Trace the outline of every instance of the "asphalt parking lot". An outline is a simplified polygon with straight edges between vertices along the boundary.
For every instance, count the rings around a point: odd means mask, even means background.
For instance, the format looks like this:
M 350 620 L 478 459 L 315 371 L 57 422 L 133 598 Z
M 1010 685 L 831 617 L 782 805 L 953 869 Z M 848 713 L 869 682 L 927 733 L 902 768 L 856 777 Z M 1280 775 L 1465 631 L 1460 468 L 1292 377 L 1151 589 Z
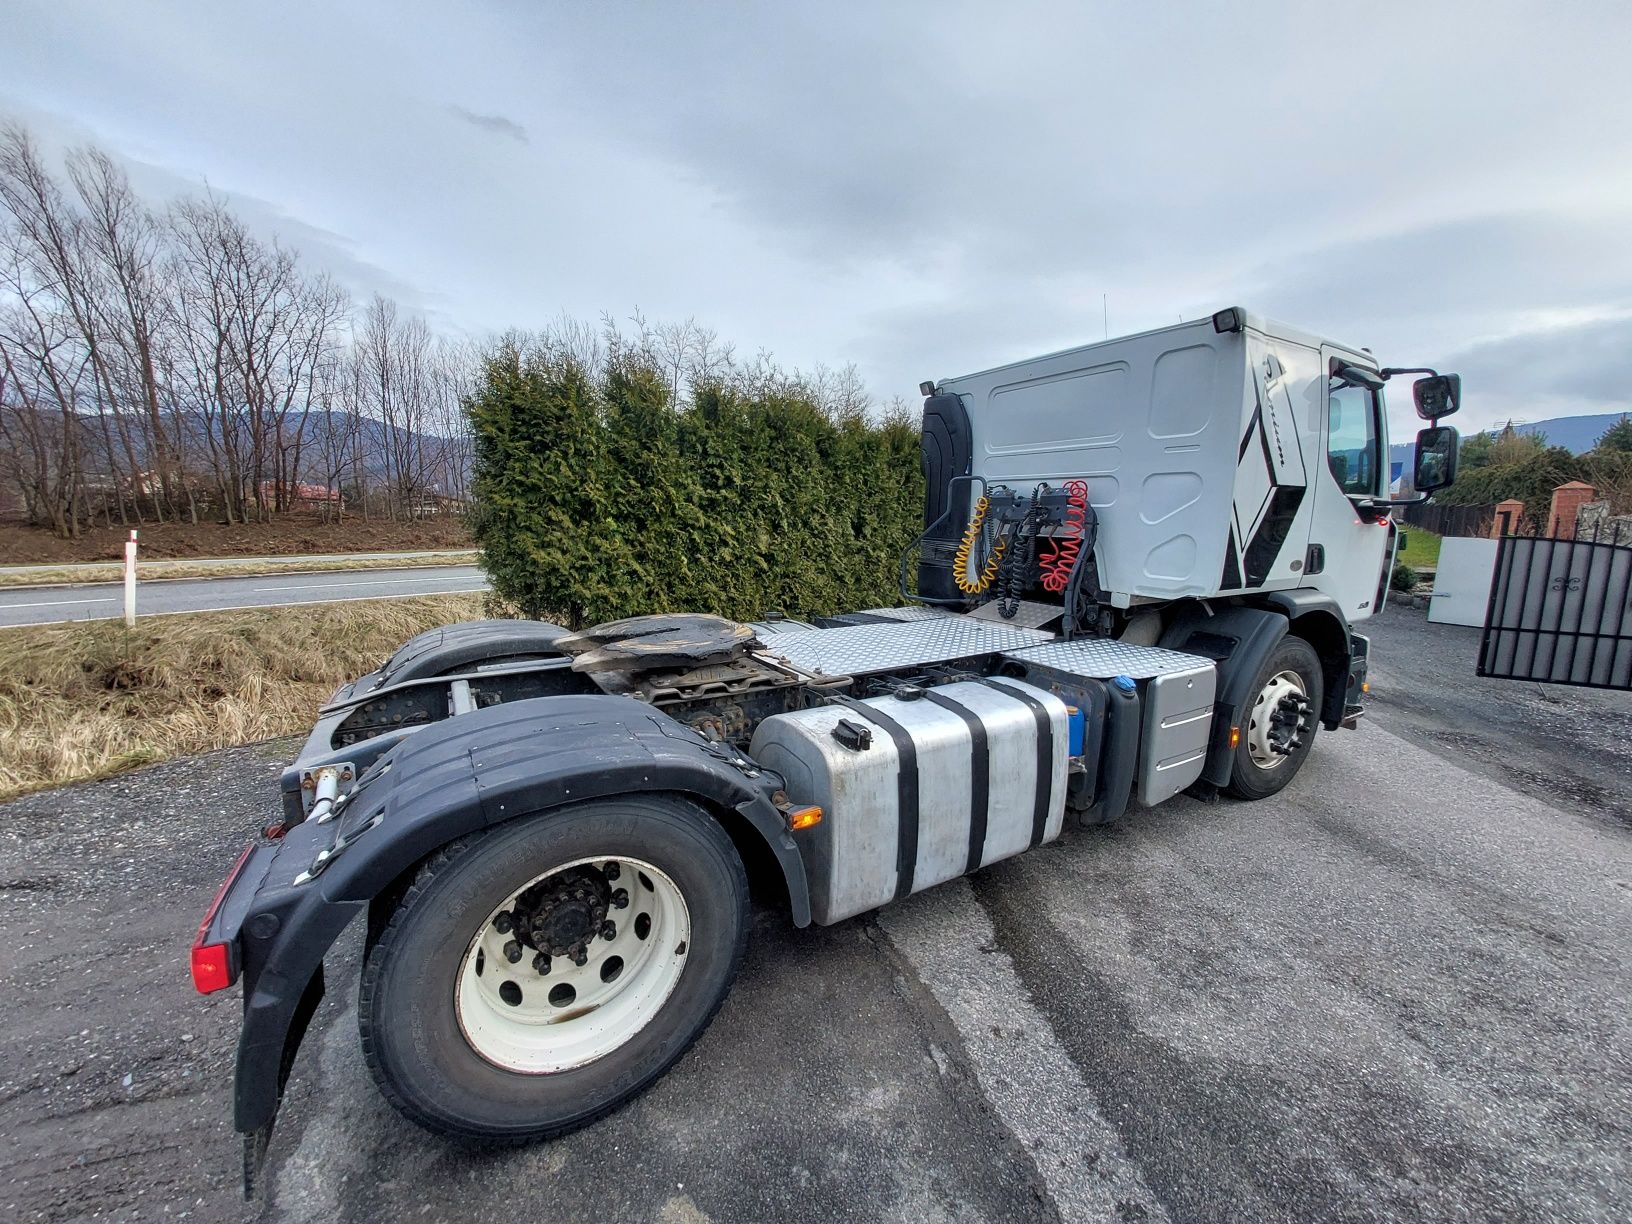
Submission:
M 266 1201 L 248 1208 L 236 1199 L 240 1149 L 229 1123 L 237 992 L 200 999 L 188 986 L 184 948 L 238 844 L 273 814 L 272 781 L 290 743 L 249 746 L 0 806 L 0 1216 L 21 1220 L 95 1218 L 323 1220 L 573 1218 L 648 1220 L 1626 1220 L 1632 1210 L 1632 696 L 1473 680 L 1473 632 L 1428 625 L 1420 612 L 1391 611 L 1374 621 L 1374 708 L 1358 733 L 1322 736 L 1305 771 L 1284 795 L 1255 805 L 1177 800 L 834 928 L 795 931 L 776 910 L 758 910 L 749 960 L 719 1019 L 677 1069 L 622 1113 L 552 1145 L 482 1155 L 452 1150 L 400 1120 L 373 1090 L 356 1047 L 356 931 L 330 963 L 330 994 L 302 1051 L 276 1136 Z

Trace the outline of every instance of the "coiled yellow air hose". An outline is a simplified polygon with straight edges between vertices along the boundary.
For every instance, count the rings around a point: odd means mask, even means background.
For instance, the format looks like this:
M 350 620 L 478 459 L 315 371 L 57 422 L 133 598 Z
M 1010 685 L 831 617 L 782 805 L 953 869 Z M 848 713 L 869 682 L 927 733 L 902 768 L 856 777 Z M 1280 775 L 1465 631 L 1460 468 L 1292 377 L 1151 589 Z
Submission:
M 967 594 L 976 594 L 984 591 L 990 586 L 998 571 L 1001 559 L 1006 547 L 1006 541 L 1000 539 L 993 548 L 978 578 L 970 579 L 968 575 L 970 558 L 976 542 L 979 538 L 983 522 L 989 508 L 989 498 L 983 495 L 977 501 L 973 517 L 965 530 L 954 560 L 954 578 L 959 589 Z

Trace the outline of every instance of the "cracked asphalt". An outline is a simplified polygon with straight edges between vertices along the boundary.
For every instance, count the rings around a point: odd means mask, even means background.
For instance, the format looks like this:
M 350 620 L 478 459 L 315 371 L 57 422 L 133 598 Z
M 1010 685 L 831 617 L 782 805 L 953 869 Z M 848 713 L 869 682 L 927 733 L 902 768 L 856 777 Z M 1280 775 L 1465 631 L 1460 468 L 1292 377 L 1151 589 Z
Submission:
M 1421 612 L 1389 611 L 1369 623 L 1374 654 L 1372 710 L 1358 733 L 1322 734 L 1303 773 L 1283 795 L 1254 805 L 1177 799 L 834 928 L 796 931 L 776 909 L 759 907 L 744 973 L 712 1028 L 670 1075 L 621 1113 L 552 1145 L 486 1154 L 452 1150 L 399 1119 L 373 1090 L 357 1049 L 354 1008 L 359 932 L 349 932 L 330 961 L 330 993 L 302 1050 L 276 1136 L 264 1202 L 237 1200 L 239 1145 L 229 1123 L 238 992 L 199 998 L 188 985 L 185 946 L 239 844 L 273 814 L 273 781 L 293 742 L 252 745 L 0 806 L 0 1214 L 9 1219 L 379 1220 L 597 1216 L 638 1220 L 1624 1220 L 1632 1216 L 1632 753 L 1632 696 L 1475 680 L 1476 631 L 1428 625 Z

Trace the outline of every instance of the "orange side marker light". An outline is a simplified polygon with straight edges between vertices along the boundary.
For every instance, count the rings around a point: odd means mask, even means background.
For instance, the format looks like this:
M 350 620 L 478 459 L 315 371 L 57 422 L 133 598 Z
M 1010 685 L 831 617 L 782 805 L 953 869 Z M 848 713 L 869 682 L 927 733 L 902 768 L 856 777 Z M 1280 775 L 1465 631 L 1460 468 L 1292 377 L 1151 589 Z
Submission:
M 811 805 L 790 810 L 787 814 L 789 828 L 796 831 L 810 828 L 821 822 L 824 814 L 822 807 Z

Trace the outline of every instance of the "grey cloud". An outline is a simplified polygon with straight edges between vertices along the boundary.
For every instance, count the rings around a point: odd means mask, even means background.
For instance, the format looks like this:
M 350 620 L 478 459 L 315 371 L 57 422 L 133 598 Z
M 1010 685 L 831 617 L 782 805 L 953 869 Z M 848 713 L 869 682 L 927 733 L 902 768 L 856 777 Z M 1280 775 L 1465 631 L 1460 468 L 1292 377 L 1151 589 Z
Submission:
M 434 291 L 451 321 L 498 328 L 639 301 L 661 317 L 696 315 L 748 350 L 769 346 L 791 365 L 861 363 L 881 398 L 933 377 L 1099 337 L 1102 292 L 1116 333 L 1149 328 L 1235 303 L 1362 345 L 1397 364 L 1435 363 L 1485 337 L 1523 332 L 1551 320 L 1631 313 L 1632 91 L 1618 58 L 1632 15 L 1626 4 L 1492 13 L 1472 25 L 1454 8 L 1381 6 L 1368 16 L 1365 62 L 1336 54 L 1331 20 L 1259 2 L 1213 9 L 915 0 L 764 5 L 462 6 L 363 4 L 344 10 L 293 0 L 275 9 L 208 9 L 189 16 L 39 3 L 0 50 L 0 73 L 19 97 L 86 123 L 116 147 L 241 189 L 318 261 Z M 1609 353 L 1583 349 L 1576 360 L 1614 378 Z
M 580 8 L 553 12 L 547 54 L 555 72 L 572 83 L 562 100 L 582 121 L 688 169 L 724 197 L 743 220 L 774 229 L 812 255 L 841 263 L 880 257 L 913 260 L 950 239 L 964 245 L 1004 224 L 1004 179 L 1021 150 L 1012 137 L 1028 125 L 1023 99 L 998 90 L 971 93 L 922 60 L 926 33 L 936 25 L 931 12 L 877 7 L 848 14 L 790 5 L 718 8 L 666 7 L 630 21 L 611 10 Z M 707 69 L 677 47 L 706 47 Z M 587 47 L 616 47 L 611 55 L 585 56 Z
M 1252 297 L 1267 312 L 1313 324 L 1324 317 L 1363 315 L 1428 318 L 1449 314 L 1473 319 L 1491 312 L 1529 311 L 1623 301 L 1632 295 L 1632 245 L 1626 241 L 1626 218 L 1568 216 L 1558 213 L 1529 212 L 1460 218 L 1351 241 L 1340 241 L 1263 264 L 1242 278 Z
M 479 114 L 457 105 L 450 105 L 448 109 L 455 116 L 472 125 L 490 132 L 511 138 L 523 144 L 530 143 L 527 129 L 522 125 L 502 115 Z
M 1525 333 L 1475 345 L 1447 357 L 1444 367 L 1461 372 L 1468 383 L 1515 400 L 1557 398 L 1586 402 L 1588 411 L 1605 412 L 1632 408 L 1632 315 Z
M 71 149 L 90 144 L 104 149 L 120 164 L 141 196 L 156 210 L 175 198 L 212 193 L 226 203 L 258 235 L 296 249 L 312 269 L 325 271 L 354 295 L 367 296 L 379 291 L 414 309 L 433 309 L 435 295 L 385 266 L 360 255 L 356 239 L 301 218 L 287 206 L 245 190 L 225 187 L 208 179 L 202 172 L 194 175 L 187 168 L 163 165 L 129 153 L 93 126 L 65 119 L 0 94 L 0 120 L 17 118 L 38 141 L 50 159 L 59 160 Z
M 1363 227 L 1371 204 L 1392 210 L 1457 178 L 1541 174 L 1535 138 L 1562 105 L 1549 79 L 1534 77 L 1463 97 L 1458 67 L 1431 38 L 1436 20 L 1424 17 L 1412 46 L 1389 51 L 1395 72 L 1347 73 L 1338 84 L 1324 41 L 1252 12 L 1187 13 L 1180 29 L 1160 18 L 1065 6 L 1017 4 L 998 10 L 948 3 L 893 6 L 776 6 L 708 11 L 680 5 L 640 13 L 587 7 L 551 12 L 543 54 L 553 74 L 570 83 L 562 102 L 615 138 L 692 168 L 746 220 L 770 228 L 828 260 L 895 259 L 910 263 L 952 248 L 969 271 L 993 276 L 1087 274 L 1114 282 L 1193 274 L 1198 262 L 1273 257 L 1309 244 L 1313 227 L 1351 233 Z M 1467 31 L 1457 45 L 1463 58 L 1500 61 L 1512 54 L 1512 31 Z M 1582 14 L 1535 35 L 1535 50 L 1593 25 Z M 1607 132 L 1610 112 L 1632 118 L 1624 96 L 1600 115 Z M 1547 154 L 1580 143 L 1576 135 L 1551 141 Z M 706 47 L 706 70 L 680 48 Z M 1445 138 L 1474 129 L 1480 141 Z
M 850 338 L 848 348 L 866 371 L 902 371 L 904 358 L 917 364 L 878 389 L 882 396 L 913 393 L 920 380 L 953 377 L 1051 351 L 1101 340 L 1099 307 L 1090 312 L 1065 309 L 1048 297 L 1011 294 L 986 296 L 967 302 L 896 308 L 866 312 L 860 321 L 864 327 Z
M 1632 366 L 1632 249 L 1625 240 L 1625 218 L 1530 211 L 1465 217 L 1321 247 L 1259 266 L 1241 278 L 1241 298 L 1265 314 L 1372 348 L 1387 365 L 1432 365 L 1464 374 L 1467 425 L 1490 424 L 1512 414 L 1525 419 L 1606 411 L 1626 404 Z M 1410 397 L 1391 396 L 1396 419 L 1405 420 Z M 1576 322 L 1543 327 L 1549 316 Z

